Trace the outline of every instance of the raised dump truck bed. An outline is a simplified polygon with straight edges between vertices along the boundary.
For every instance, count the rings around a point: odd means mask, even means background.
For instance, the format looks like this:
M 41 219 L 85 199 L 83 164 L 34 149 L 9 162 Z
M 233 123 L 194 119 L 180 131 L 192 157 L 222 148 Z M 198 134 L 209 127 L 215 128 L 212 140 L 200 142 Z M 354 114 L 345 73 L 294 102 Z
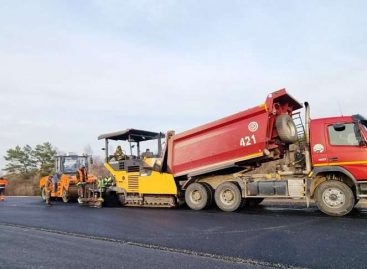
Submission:
M 294 110 L 300 109 L 303 106 L 283 89 L 276 92 L 269 94 L 264 104 L 252 108 L 184 132 L 173 136 L 169 141 L 168 164 L 168 169 L 175 177 L 186 176 L 194 176 L 224 169 L 236 166 L 237 163 L 256 158 L 261 158 L 277 147 L 274 143 L 272 139 L 278 135 L 275 126 L 275 120 L 278 115 L 285 114 L 291 115 Z

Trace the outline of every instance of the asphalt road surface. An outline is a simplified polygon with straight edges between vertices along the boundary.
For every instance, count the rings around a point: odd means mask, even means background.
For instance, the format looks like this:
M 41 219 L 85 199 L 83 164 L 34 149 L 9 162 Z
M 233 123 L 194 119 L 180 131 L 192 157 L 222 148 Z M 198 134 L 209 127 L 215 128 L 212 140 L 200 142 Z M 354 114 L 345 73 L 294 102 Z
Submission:
M 38 197 L 20 198 L 9 198 L 0 204 L 0 268 L 183 268 L 367 268 L 367 206 L 363 203 L 347 217 L 336 218 L 324 215 L 313 206 L 304 209 L 304 203 L 294 203 L 284 202 L 273 204 L 267 200 L 261 206 L 232 213 L 227 213 L 212 209 L 195 212 L 184 207 L 177 209 L 129 208 L 114 207 L 98 209 L 80 206 L 76 203 L 65 204 L 55 201 L 52 206 L 45 206 Z

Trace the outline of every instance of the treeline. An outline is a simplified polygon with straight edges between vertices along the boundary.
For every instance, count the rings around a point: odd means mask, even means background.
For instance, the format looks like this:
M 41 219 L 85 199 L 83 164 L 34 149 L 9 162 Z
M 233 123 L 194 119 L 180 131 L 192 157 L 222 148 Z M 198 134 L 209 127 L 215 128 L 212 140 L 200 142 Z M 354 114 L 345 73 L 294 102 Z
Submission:
M 40 195 L 39 185 L 39 181 L 41 177 L 55 174 L 55 157 L 59 154 L 54 146 L 53 146 L 48 142 L 37 145 L 33 147 L 29 145 L 13 147 L 7 150 L 4 158 L 7 162 L 3 170 L 7 174 L 3 175 L 10 181 L 5 191 L 7 195 Z M 103 164 L 103 159 L 98 156 L 93 156 L 93 163 L 89 168 L 89 173 L 99 177 L 103 177 L 109 175 Z M 84 154 L 92 155 L 91 147 L 88 145 L 84 150 Z
M 54 173 L 54 162 L 57 151 L 49 142 L 44 142 L 46 143 L 36 145 L 33 149 L 30 145 L 26 145 L 22 147 L 18 146 L 14 148 L 8 149 L 4 158 L 8 162 L 3 170 L 10 174 L 16 174 L 20 175 L 25 178 L 38 174 L 42 176 Z

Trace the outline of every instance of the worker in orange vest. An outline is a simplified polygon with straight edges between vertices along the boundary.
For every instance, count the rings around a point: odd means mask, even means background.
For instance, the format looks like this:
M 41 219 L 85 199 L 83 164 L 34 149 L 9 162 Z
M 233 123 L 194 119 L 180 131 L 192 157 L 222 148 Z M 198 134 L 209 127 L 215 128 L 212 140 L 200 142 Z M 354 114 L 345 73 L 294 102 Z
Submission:
M 88 178 L 88 174 L 86 169 L 85 166 L 81 166 L 78 170 L 76 176 L 79 182 L 86 182 Z
M 5 188 L 8 184 L 8 180 L 4 179 L 6 178 L 0 177 L 0 201 L 4 201 L 5 197 L 4 196 Z

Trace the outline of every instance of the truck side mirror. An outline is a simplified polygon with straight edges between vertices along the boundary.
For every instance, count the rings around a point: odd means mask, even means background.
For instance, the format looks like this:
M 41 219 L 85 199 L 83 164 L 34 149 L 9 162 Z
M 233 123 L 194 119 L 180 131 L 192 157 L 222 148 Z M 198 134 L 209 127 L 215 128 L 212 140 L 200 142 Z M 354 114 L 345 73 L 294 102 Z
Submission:
M 90 162 L 91 166 L 93 163 L 93 159 L 94 158 L 90 157 Z
M 346 127 L 345 126 L 344 124 L 336 124 L 334 125 L 333 126 L 334 130 L 338 132 L 343 131 L 344 131 Z

